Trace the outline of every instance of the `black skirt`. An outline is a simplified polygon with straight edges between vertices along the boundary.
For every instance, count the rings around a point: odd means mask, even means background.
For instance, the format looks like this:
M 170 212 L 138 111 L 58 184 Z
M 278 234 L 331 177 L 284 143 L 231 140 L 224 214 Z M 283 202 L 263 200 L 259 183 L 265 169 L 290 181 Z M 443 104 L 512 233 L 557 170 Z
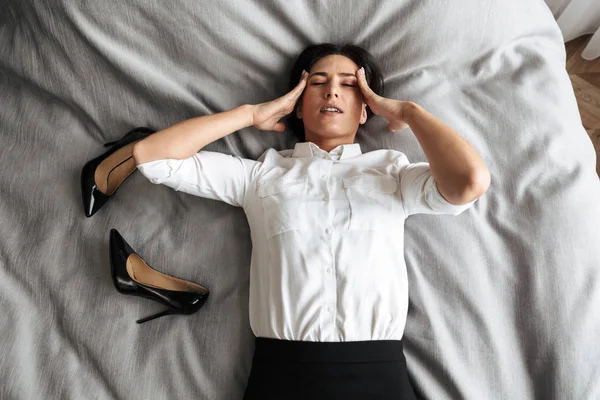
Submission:
M 243 400 L 271 400 L 322 399 L 333 400 L 340 399 L 417 400 L 409 379 L 401 340 L 386 340 L 343 342 L 316 342 L 294 341 L 257 337 L 250 375 Z

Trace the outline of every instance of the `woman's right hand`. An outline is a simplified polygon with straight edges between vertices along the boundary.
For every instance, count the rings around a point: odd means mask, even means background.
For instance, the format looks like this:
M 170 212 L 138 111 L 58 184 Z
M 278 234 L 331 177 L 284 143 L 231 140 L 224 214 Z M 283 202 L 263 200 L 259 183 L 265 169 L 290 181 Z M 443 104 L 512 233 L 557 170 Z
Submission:
M 254 106 L 253 115 L 253 126 L 258 129 L 262 130 L 284 132 L 286 127 L 283 122 L 278 122 L 281 118 L 289 114 L 294 110 L 298 100 L 302 94 L 305 87 L 308 74 L 304 69 L 301 78 L 296 87 L 285 95 L 269 102 L 261 103 Z

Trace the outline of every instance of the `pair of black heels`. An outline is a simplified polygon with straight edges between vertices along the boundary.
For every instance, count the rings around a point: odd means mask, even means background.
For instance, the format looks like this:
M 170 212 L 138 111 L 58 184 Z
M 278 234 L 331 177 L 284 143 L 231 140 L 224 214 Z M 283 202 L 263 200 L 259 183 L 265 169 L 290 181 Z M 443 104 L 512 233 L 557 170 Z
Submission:
M 135 321 L 140 324 L 165 315 L 176 314 L 190 315 L 198 311 L 205 303 L 210 292 L 207 288 L 196 283 L 161 273 L 149 266 L 141 256 L 135 252 L 116 229 L 110 229 L 109 245 L 111 274 L 114 285 L 119 293 L 148 298 L 166 305 L 167 309 L 158 313 Z M 156 131 L 146 127 L 139 127 L 131 130 L 122 139 L 103 145 L 111 148 L 103 154 L 89 161 L 84 165 L 81 175 L 81 187 L 84 210 L 87 218 L 91 217 L 115 194 L 123 181 L 137 169 L 132 153 L 133 145 Z

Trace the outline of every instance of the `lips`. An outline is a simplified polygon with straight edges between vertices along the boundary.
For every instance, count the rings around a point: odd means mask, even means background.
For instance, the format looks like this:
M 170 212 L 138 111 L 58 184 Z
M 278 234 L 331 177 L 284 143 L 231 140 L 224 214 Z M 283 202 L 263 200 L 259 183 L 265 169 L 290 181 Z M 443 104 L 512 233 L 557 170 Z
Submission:
M 322 107 L 320 111 L 322 112 L 326 112 L 328 111 L 323 111 L 327 108 L 334 108 L 338 110 L 340 114 L 343 113 L 343 110 L 338 106 L 334 104 L 329 104 L 323 107 Z M 330 111 L 328 112 L 332 112 L 334 111 Z

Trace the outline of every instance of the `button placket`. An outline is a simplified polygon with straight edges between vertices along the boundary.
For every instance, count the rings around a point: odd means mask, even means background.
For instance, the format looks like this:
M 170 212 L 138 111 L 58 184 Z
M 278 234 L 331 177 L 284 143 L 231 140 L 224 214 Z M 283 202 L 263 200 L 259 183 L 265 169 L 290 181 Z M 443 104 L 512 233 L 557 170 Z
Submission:
M 328 341 L 333 340 L 335 328 L 335 307 L 336 287 L 335 282 L 332 282 L 332 280 L 325 277 L 325 286 L 326 288 L 323 300 L 323 304 L 322 325 L 323 329 L 322 330 L 324 334 L 324 339 Z
M 329 340 L 332 340 L 335 335 L 335 322 L 337 310 L 336 308 L 337 296 L 337 282 L 333 266 L 334 266 L 335 254 L 331 250 L 329 258 L 329 263 L 325 271 L 325 282 L 327 282 L 326 287 L 329 287 L 329 292 L 325 300 L 326 312 L 329 326 L 329 330 L 331 337 Z M 325 228 L 325 232 L 328 238 L 331 239 L 333 232 L 333 228 L 330 227 Z
M 328 185 L 333 163 L 331 160 L 326 160 L 320 167 L 319 180 L 321 181 L 321 185 L 323 192 L 322 200 L 327 201 L 330 194 Z
M 324 289 L 322 308 L 323 312 L 322 317 L 324 340 L 333 340 L 335 336 L 335 318 L 337 311 L 336 307 L 337 295 L 337 284 L 333 266 L 335 256 L 330 248 L 329 254 L 323 258 L 323 284 Z M 320 182 L 322 190 L 322 201 L 329 201 L 331 194 L 329 190 L 329 181 L 332 162 L 328 160 L 328 165 L 319 173 L 318 178 Z M 322 230 L 326 240 L 331 241 L 333 234 L 333 226 L 327 226 Z
M 322 301 L 323 312 L 322 317 L 323 325 L 324 340 L 333 340 L 335 333 L 336 300 L 337 296 L 337 284 L 335 275 L 333 272 L 334 255 L 331 251 L 323 257 L 323 275 L 322 275 L 324 291 Z M 331 233 L 332 229 L 328 226 L 324 231 Z
M 323 191 L 322 199 L 323 201 L 327 201 L 328 197 L 328 186 L 327 181 L 328 177 L 327 174 L 323 173 L 321 173 L 320 178 L 323 183 L 322 185 Z

